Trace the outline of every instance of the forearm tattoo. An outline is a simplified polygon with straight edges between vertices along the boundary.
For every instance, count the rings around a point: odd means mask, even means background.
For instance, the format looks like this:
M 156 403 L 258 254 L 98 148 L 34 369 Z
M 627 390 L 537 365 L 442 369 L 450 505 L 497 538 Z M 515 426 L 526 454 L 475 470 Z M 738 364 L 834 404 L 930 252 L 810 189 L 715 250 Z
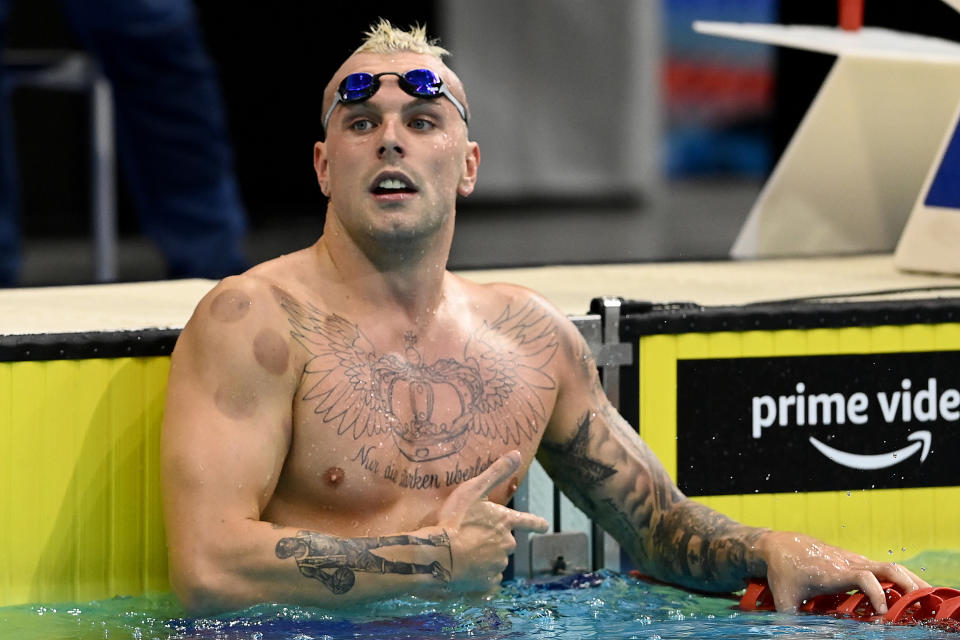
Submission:
M 274 552 L 280 560 L 293 557 L 301 574 L 321 582 L 334 594 L 344 594 L 351 590 L 355 583 L 357 571 L 376 574 L 429 574 L 437 581 L 445 583 L 450 582 L 452 567 L 452 555 L 449 538 L 446 532 L 425 538 L 409 535 L 351 538 L 341 538 L 308 531 L 300 531 L 296 536 L 280 538 Z M 375 554 L 374 550 L 385 547 L 419 545 L 447 548 L 451 566 L 447 568 L 437 561 L 426 564 L 388 560 Z
M 689 500 L 685 500 L 663 515 L 659 525 L 652 531 L 652 549 L 670 574 L 677 576 L 681 583 L 706 590 L 725 589 L 733 590 L 742 587 L 745 579 L 754 576 L 766 575 L 766 565 L 751 549 L 764 530 L 746 527 L 707 507 Z
M 703 591 L 726 591 L 741 588 L 745 578 L 766 574 L 766 565 L 751 549 L 764 531 L 740 525 L 719 513 L 685 498 L 648 448 L 637 437 L 629 425 L 605 402 L 598 411 L 585 414 L 579 421 L 576 434 L 570 441 L 560 444 L 544 441 L 541 447 L 541 462 L 571 500 L 600 523 L 602 527 L 617 539 L 644 571 L 660 579 Z M 621 451 L 624 455 L 618 460 L 603 459 L 599 451 L 613 439 L 620 444 L 620 448 L 606 447 L 606 451 Z

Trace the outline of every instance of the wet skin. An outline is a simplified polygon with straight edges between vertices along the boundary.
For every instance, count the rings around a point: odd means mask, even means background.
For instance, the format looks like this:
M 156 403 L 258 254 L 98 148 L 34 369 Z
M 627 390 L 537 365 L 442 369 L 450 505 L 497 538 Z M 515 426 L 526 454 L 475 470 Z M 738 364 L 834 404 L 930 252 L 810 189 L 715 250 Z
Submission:
M 562 489 L 621 543 L 645 572 L 662 580 L 702 590 L 731 591 L 753 575 L 770 575 L 779 609 L 795 606 L 804 595 L 858 585 L 879 605 L 883 600 L 875 574 L 912 589 L 923 582 L 900 567 L 877 563 L 798 536 L 746 527 L 684 498 L 654 455 L 605 399 L 589 349 L 569 319 L 532 291 L 508 285 L 475 285 L 446 271 L 457 197 L 473 192 L 481 155 L 450 101 L 413 98 L 386 75 L 381 90 L 367 102 L 335 108 L 326 141 L 315 145 L 314 165 L 320 187 L 330 197 L 323 237 L 312 246 L 223 281 L 203 299 L 180 337 L 172 359 L 163 431 L 164 499 L 173 589 L 191 611 L 217 611 L 265 601 L 294 602 L 329 606 L 438 589 L 480 593 L 496 585 L 515 543 L 510 530 L 546 531 L 544 519 L 503 507 L 536 455 Z M 459 79 L 437 59 L 422 54 L 352 55 L 331 80 L 324 99 L 347 73 L 433 68 L 463 100 Z M 382 188 L 398 180 L 403 189 Z

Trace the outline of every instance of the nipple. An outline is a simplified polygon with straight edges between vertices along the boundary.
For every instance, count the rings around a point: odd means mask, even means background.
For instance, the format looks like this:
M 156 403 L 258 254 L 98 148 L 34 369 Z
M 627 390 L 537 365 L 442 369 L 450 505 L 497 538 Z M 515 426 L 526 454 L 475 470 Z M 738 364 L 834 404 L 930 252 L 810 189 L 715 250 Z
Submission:
M 345 472 L 339 467 L 331 467 L 324 473 L 324 479 L 327 484 L 332 487 L 336 487 L 341 484 L 345 476 Z

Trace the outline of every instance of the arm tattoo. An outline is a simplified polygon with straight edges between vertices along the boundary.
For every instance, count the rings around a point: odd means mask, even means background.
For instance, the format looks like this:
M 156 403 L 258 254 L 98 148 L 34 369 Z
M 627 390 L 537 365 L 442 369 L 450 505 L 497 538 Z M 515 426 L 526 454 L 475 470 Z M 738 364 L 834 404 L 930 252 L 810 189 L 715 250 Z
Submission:
M 685 498 L 651 452 L 613 408 L 605 402 L 597 413 L 586 413 L 579 421 L 576 435 L 566 444 L 543 442 L 541 460 L 553 478 L 574 503 L 595 519 L 617 539 L 645 571 L 662 580 L 705 591 L 735 590 L 742 587 L 745 578 L 766 574 L 766 564 L 751 551 L 753 546 L 764 530 L 743 526 L 721 514 Z M 634 449 L 619 460 L 601 460 L 598 451 L 611 440 L 616 440 Z M 597 415 L 607 428 L 597 425 Z
M 586 413 L 578 424 L 577 434 L 567 443 L 559 445 L 546 441 L 542 442 L 541 449 L 557 462 L 557 467 L 565 469 L 561 482 L 565 493 L 577 495 L 572 499 L 582 501 L 591 509 L 595 509 L 595 505 L 590 496 L 591 490 L 596 488 L 616 472 L 615 468 L 589 456 L 588 446 L 590 442 L 590 431 L 591 413 Z
M 346 539 L 308 531 L 300 531 L 295 537 L 283 537 L 277 542 L 275 553 L 279 559 L 294 558 L 301 574 L 306 577 L 318 580 L 334 594 L 343 594 L 351 590 L 355 583 L 357 571 L 380 574 L 429 574 L 438 581 L 445 583 L 450 581 L 452 566 L 452 552 L 449 538 L 445 532 L 425 538 L 408 535 L 352 538 Z M 373 551 L 386 546 L 422 545 L 437 547 L 447 547 L 451 560 L 451 566 L 449 570 L 438 561 L 426 564 L 392 561 L 376 555 Z
M 707 507 L 689 500 L 684 500 L 664 515 L 652 534 L 652 547 L 656 556 L 668 575 L 672 575 L 682 584 L 708 590 L 733 590 L 743 587 L 746 578 L 766 575 L 766 564 L 752 552 L 752 547 L 765 530 L 746 527 Z

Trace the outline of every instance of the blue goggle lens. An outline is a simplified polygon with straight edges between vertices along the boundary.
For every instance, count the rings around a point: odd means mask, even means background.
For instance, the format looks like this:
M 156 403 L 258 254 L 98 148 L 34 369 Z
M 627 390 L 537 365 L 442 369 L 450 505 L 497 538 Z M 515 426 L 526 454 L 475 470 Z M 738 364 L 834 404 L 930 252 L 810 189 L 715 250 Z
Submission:
M 345 102 L 358 102 L 369 98 L 379 89 L 379 78 L 383 75 L 395 75 L 399 78 L 401 87 L 409 94 L 422 97 L 434 97 L 440 95 L 440 89 L 442 82 L 437 74 L 428 69 L 415 69 L 401 75 L 394 72 L 388 72 L 374 75 L 369 73 L 361 72 L 348 75 L 339 86 L 340 99 Z
M 368 98 L 373 94 L 378 83 L 372 74 L 366 73 L 355 73 L 347 76 L 341 84 L 340 89 L 341 99 L 346 102 L 352 102 L 362 100 Z
M 415 97 L 432 98 L 444 96 L 453 103 L 464 122 L 468 120 L 466 109 L 445 86 L 439 75 L 429 69 L 414 69 L 401 74 L 397 72 L 385 72 L 374 74 L 359 72 L 348 75 L 340 82 L 335 99 L 324 116 L 323 125 L 326 131 L 332 112 L 338 103 L 352 103 L 361 102 L 370 98 L 377 92 L 380 86 L 379 78 L 385 75 L 396 76 L 403 91 Z
M 403 79 L 409 84 L 412 91 L 418 95 L 425 96 L 434 96 L 439 95 L 441 82 L 440 78 L 433 72 L 427 69 L 416 69 L 407 72 L 403 75 Z

